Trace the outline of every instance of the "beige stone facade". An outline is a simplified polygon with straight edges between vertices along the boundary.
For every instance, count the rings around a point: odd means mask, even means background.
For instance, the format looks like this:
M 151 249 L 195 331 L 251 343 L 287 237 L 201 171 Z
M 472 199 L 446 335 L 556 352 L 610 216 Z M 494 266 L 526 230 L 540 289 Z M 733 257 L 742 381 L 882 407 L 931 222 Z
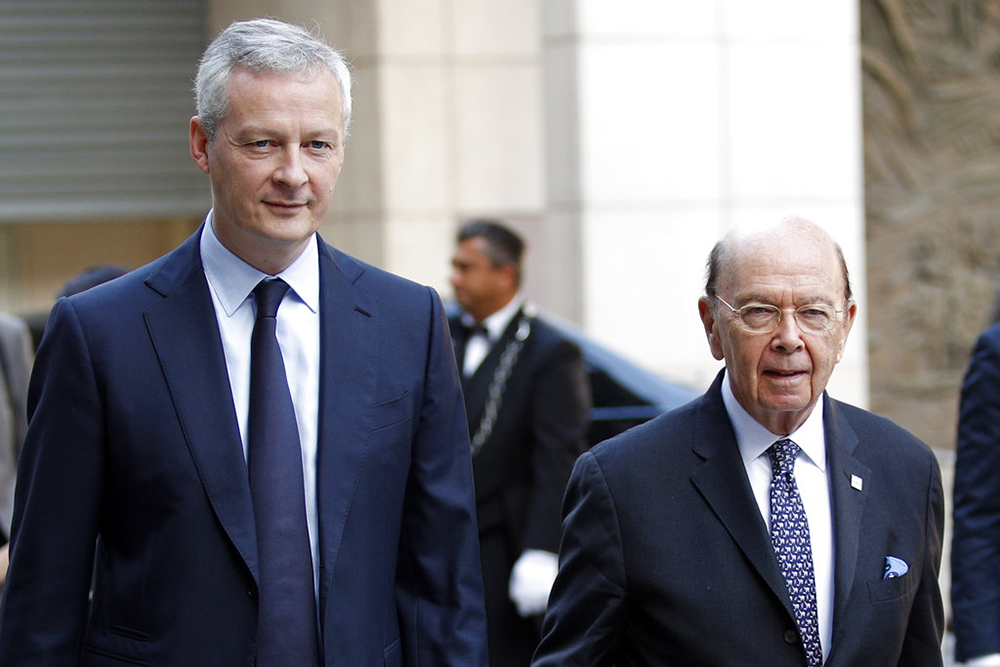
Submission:
M 1000 75 L 997 45 L 1000 38 L 1000 9 L 992 2 L 934 2 L 908 3 L 867 0 L 861 3 L 864 86 L 866 206 L 870 319 L 869 331 L 871 407 L 906 426 L 934 447 L 953 448 L 960 383 L 975 339 L 993 317 L 1000 282 L 1000 224 L 998 220 L 1000 169 Z
M 861 315 L 831 389 L 837 396 L 862 405 L 868 404 L 867 288 L 863 195 L 858 8 L 854 2 L 803 3 L 792 0 L 683 2 L 651 0 L 372 0 L 205 0 L 205 40 L 231 20 L 266 14 L 315 27 L 347 54 L 355 69 L 355 120 L 334 205 L 322 232 L 328 240 L 366 260 L 450 293 L 447 277 L 454 230 L 464 218 L 488 215 L 506 219 L 528 236 L 527 292 L 544 308 L 583 327 L 593 337 L 663 375 L 699 387 L 706 386 L 719 367 L 708 352 L 696 311 L 707 253 L 715 240 L 734 224 L 798 213 L 824 224 L 844 246 L 861 303 Z M 85 267 L 105 261 L 135 266 L 168 250 L 201 222 L 202 210 L 185 219 L 8 224 L 0 232 L 0 306 L 20 312 L 48 306 L 62 281 Z M 177 142 L 186 142 L 187 117 L 178 119 Z

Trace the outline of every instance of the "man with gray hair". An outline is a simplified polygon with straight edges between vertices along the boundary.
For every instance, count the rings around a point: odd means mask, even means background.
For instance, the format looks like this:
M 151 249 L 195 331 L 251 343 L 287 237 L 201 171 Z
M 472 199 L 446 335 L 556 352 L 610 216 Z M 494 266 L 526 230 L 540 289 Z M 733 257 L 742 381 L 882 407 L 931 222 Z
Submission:
M 142 269 L 56 303 L 39 350 L 29 394 L 30 424 L 20 463 L 11 540 L 11 566 L 0 614 L 0 664 L 295 665 L 486 665 L 486 639 L 468 435 L 461 390 L 444 312 L 437 293 L 353 259 L 317 236 L 340 172 L 351 112 L 350 73 L 340 54 L 301 28 L 272 19 L 231 24 L 205 51 L 196 80 L 198 114 L 190 122 L 190 154 L 212 182 L 213 206 L 201 228 L 177 249 Z
M 660 665 L 701 667 L 940 666 L 944 611 L 937 579 L 942 550 L 943 502 L 940 472 L 931 449 L 892 422 L 829 397 L 826 384 L 840 359 L 857 313 L 842 252 L 825 231 L 806 219 L 789 218 L 761 229 L 738 228 L 712 250 L 705 293 L 697 303 L 710 351 L 726 364 L 704 396 L 597 446 L 578 460 L 566 493 L 559 572 L 549 601 L 544 636 L 532 663 L 536 667 L 645 667 Z

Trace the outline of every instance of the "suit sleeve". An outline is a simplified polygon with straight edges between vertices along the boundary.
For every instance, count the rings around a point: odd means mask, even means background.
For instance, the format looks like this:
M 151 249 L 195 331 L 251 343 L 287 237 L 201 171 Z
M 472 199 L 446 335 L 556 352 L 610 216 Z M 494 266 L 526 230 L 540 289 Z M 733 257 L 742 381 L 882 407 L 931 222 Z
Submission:
M 478 546 L 469 439 L 462 393 L 447 325 L 440 299 L 429 289 L 431 297 L 430 347 L 427 359 L 425 390 L 416 433 L 413 441 L 411 466 L 404 505 L 404 515 L 396 587 L 406 665 L 474 667 L 487 664 L 485 615 Z
M 70 303 L 64 300 L 56 305 L 32 375 L 28 403 L 30 423 L 20 458 L 11 537 L 11 561 L 0 618 L 0 664 L 76 664 L 83 638 L 101 502 L 102 472 L 104 464 L 102 406 L 82 327 Z
M 543 637 L 532 662 L 533 667 L 606 667 L 615 663 L 626 620 L 627 597 L 621 535 L 614 501 L 599 463 L 592 452 L 581 455 L 573 471 L 567 488 L 559 572 L 551 593 L 543 627 Z
M 562 341 L 541 370 L 533 386 L 531 425 L 534 447 L 532 453 L 532 470 L 533 484 L 526 516 L 524 548 L 544 550 L 555 553 L 559 546 L 561 506 L 567 482 L 577 457 L 585 451 L 591 401 L 589 380 L 586 365 L 578 348 L 567 341 Z
M 942 663 L 941 643 L 944 631 L 943 607 L 940 586 L 938 580 L 942 555 L 942 544 L 944 528 L 944 501 L 940 470 L 935 459 L 931 455 L 926 511 L 926 529 L 924 559 L 920 584 L 911 607 L 899 661 L 899 666 L 920 667 L 940 667 Z
M 970 362 L 962 388 L 957 443 L 954 488 L 954 528 L 951 558 L 951 590 L 957 659 L 962 660 L 981 655 L 1000 652 L 1000 352 L 995 338 L 986 333 L 978 342 Z

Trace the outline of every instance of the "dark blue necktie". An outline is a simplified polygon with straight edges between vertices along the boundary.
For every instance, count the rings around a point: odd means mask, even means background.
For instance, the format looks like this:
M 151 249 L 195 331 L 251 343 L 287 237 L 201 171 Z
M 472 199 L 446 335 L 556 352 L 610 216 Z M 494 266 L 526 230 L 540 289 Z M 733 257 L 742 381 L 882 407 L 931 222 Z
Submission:
M 282 357 L 276 336 L 276 316 L 278 308 L 289 286 L 281 279 L 263 280 L 254 289 L 257 313 L 251 341 L 250 386 L 248 429 L 248 468 L 256 525 L 260 575 L 259 620 L 256 665 L 260 667 L 283 666 L 314 666 L 319 664 L 313 568 L 306 518 L 302 458 L 296 420 Z
M 808 522 L 794 476 L 794 465 L 800 447 L 788 438 L 773 443 L 768 450 L 772 465 L 772 478 L 769 492 L 772 542 L 793 605 L 794 613 L 810 667 L 819 667 L 822 663 L 822 653 L 818 627 L 816 590 Z

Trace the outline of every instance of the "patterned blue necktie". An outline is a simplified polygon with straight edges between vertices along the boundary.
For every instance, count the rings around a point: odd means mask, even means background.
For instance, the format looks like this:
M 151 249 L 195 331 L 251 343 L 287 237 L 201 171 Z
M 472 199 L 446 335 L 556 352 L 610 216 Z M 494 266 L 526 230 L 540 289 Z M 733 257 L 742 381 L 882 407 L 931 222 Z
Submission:
M 254 288 L 257 313 L 251 340 L 250 389 L 248 424 L 248 469 L 256 525 L 260 576 L 259 617 L 256 665 L 262 667 L 293 665 L 307 667 L 319 664 L 313 568 L 306 516 L 301 450 L 296 420 L 276 331 L 276 311 L 290 286 L 283 281 L 265 279 Z
M 800 447 L 788 439 L 783 439 L 776 442 L 767 450 L 772 463 L 772 478 L 770 486 L 771 539 L 793 605 L 794 613 L 810 667 L 819 667 L 822 663 L 822 652 L 819 637 L 816 594 L 808 521 L 794 477 L 794 464 Z

